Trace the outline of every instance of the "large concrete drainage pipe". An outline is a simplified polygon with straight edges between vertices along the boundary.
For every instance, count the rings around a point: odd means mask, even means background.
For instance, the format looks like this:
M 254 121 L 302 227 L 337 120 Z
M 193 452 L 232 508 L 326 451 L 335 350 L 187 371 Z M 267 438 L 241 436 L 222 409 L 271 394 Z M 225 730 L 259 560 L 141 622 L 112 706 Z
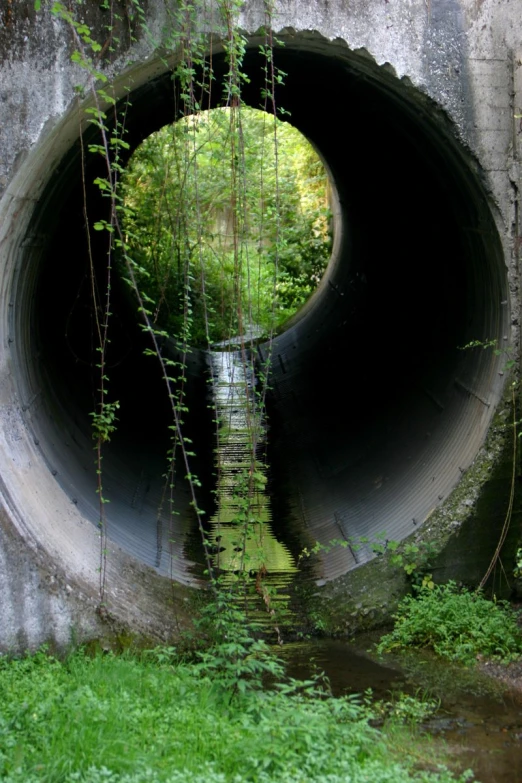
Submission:
M 287 75 L 278 99 L 297 127 L 314 143 L 329 169 L 337 192 L 335 245 L 329 270 L 314 297 L 275 342 L 270 410 L 270 436 L 277 533 L 296 554 L 304 542 L 385 534 L 395 540 L 407 536 L 451 491 L 481 445 L 502 390 L 502 360 L 489 351 L 459 351 L 471 339 L 494 339 L 507 346 L 508 300 L 504 259 L 495 224 L 479 180 L 442 114 L 426 99 L 367 58 L 319 38 L 294 36 L 278 54 L 278 65 Z M 7 349 L 1 368 L 2 410 L 1 471 L 5 506 L 20 531 L 62 565 L 71 577 L 96 590 L 99 563 L 98 506 L 90 413 L 95 407 L 97 385 L 77 111 L 73 111 L 23 164 L 3 205 L 2 340 Z M 114 329 L 109 360 L 111 395 L 121 403 L 119 428 L 103 458 L 107 522 L 110 541 L 108 595 L 122 607 L 140 602 L 139 562 L 185 585 L 196 581 L 189 563 L 197 548 L 188 492 L 178 480 L 174 524 L 162 510 L 168 414 L 162 382 L 151 360 L 143 356 L 143 339 L 134 309 L 116 280 L 113 287 Z M 172 79 L 158 62 L 134 69 L 127 123 L 132 146 L 173 118 Z M 212 432 L 207 407 L 204 357 L 195 353 L 190 357 L 191 409 L 189 421 L 203 483 L 212 489 Z M 324 556 L 320 578 L 333 580 L 370 555 L 339 547 Z M 257 50 L 250 48 L 244 66 L 251 79 L 244 98 L 258 106 L 261 74 Z M 94 220 L 103 207 L 94 187 L 95 164 L 86 156 L 87 209 Z M 105 249 L 101 240 L 93 248 L 101 287 Z

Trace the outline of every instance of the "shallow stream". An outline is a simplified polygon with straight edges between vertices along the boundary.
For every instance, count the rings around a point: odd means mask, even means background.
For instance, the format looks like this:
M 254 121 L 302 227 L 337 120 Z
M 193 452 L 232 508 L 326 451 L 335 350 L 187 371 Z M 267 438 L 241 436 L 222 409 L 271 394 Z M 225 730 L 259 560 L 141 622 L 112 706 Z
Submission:
M 449 751 L 452 769 L 459 772 L 471 768 L 480 783 L 522 783 L 522 693 L 508 690 L 506 686 L 484 674 L 448 664 L 421 653 L 380 659 L 365 650 L 370 649 L 375 640 L 369 637 L 358 639 L 356 644 L 338 640 L 316 640 L 304 643 L 290 644 L 283 648 L 283 657 L 287 661 L 289 675 L 305 679 L 313 671 L 323 671 L 329 678 L 333 694 L 362 693 L 370 688 L 376 699 L 388 701 L 400 692 L 412 695 L 423 695 L 440 700 L 440 709 L 421 726 L 432 735 L 443 739 Z

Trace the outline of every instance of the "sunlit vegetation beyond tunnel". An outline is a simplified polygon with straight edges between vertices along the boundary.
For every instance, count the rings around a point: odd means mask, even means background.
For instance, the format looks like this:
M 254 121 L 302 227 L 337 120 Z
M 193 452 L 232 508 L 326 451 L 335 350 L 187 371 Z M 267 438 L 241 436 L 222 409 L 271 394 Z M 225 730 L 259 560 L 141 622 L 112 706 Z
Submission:
M 149 136 L 135 151 L 125 171 L 123 190 L 126 212 L 124 224 L 129 253 L 137 265 L 137 283 L 150 301 L 153 318 L 170 336 L 194 346 L 208 347 L 243 337 L 260 339 L 278 331 L 312 294 L 323 275 L 331 252 L 331 215 L 328 202 L 328 178 L 320 159 L 309 142 L 289 123 L 274 119 L 273 115 L 244 106 L 240 110 L 216 109 L 191 115 Z

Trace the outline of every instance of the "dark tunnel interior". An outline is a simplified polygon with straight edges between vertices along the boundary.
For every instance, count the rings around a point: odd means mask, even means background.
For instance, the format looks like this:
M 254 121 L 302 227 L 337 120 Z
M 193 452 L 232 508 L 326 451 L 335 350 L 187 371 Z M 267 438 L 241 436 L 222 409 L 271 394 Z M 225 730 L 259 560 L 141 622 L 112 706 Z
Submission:
M 312 141 L 327 166 L 337 193 L 336 239 L 331 263 L 317 292 L 274 343 L 268 420 L 274 531 L 294 554 L 311 541 L 375 535 L 383 530 L 390 538 L 403 539 L 447 496 L 481 444 L 500 392 L 497 361 L 492 352 L 460 349 L 469 340 L 505 339 L 508 320 L 505 269 L 500 241 L 481 185 L 453 138 L 447 122 L 428 101 L 365 57 L 329 45 L 293 39 L 277 53 L 276 65 L 287 74 L 276 98 L 297 128 Z M 31 423 L 49 466 L 80 511 L 96 525 L 98 515 L 91 421 L 99 386 L 94 335 L 95 327 L 86 239 L 80 147 L 77 143 L 53 175 L 35 213 L 32 229 L 45 239 L 39 249 L 27 247 L 27 277 L 17 294 L 27 315 L 21 355 L 26 385 L 44 389 L 45 403 Z M 153 359 L 142 354 L 147 339 L 139 325 L 135 305 L 114 269 L 111 283 L 113 322 L 108 364 L 110 398 L 120 400 L 119 426 L 103 457 L 109 538 L 137 558 L 180 581 L 190 582 L 195 524 L 181 467 L 175 484 L 176 517 L 169 517 L 163 477 L 169 443 L 169 408 L 163 380 Z M 198 456 L 194 469 L 204 484 L 200 504 L 210 514 L 213 504 L 213 430 L 207 395 L 207 367 L 204 353 L 195 350 L 188 358 L 190 412 L 186 422 Z M 168 73 L 134 90 L 126 119 L 131 147 L 175 117 L 173 80 Z M 364 547 L 357 554 L 346 548 L 324 556 L 319 578 L 332 579 L 372 556 Z M 261 61 L 256 47 L 247 50 L 244 67 L 250 78 L 242 97 L 255 108 L 260 105 Z M 86 156 L 87 213 L 96 220 L 106 207 L 93 185 L 99 162 Z M 104 290 L 107 242 L 102 232 L 91 232 L 98 287 Z M 262 358 L 267 346 L 257 347 Z

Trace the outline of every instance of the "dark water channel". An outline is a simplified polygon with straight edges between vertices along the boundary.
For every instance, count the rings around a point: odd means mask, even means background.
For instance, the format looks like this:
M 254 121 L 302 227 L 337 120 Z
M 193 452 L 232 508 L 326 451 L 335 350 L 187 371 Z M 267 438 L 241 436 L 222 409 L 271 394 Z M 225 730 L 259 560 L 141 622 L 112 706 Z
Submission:
M 448 749 L 451 767 L 457 772 L 472 768 L 476 781 L 483 783 L 522 783 L 522 694 L 509 691 L 504 685 L 483 674 L 444 663 L 422 654 L 409 655 L 399 658 L 388 657 L 381 660 L 366 652 L 374 642 L 372 638 L 358 639 L 357 645 L 338 640 L 319 640 L 287 646 L 283 653 L 291 676 L 305 678 L 315 670 L 323 671 L 329 679 L 334 694 L 362 693 L 371 687 L 374 698 L 389 701 L 396 694 L 424 695 L 440 700 L 440 708 L 421 725 L 426 732 L 443 740 Z

